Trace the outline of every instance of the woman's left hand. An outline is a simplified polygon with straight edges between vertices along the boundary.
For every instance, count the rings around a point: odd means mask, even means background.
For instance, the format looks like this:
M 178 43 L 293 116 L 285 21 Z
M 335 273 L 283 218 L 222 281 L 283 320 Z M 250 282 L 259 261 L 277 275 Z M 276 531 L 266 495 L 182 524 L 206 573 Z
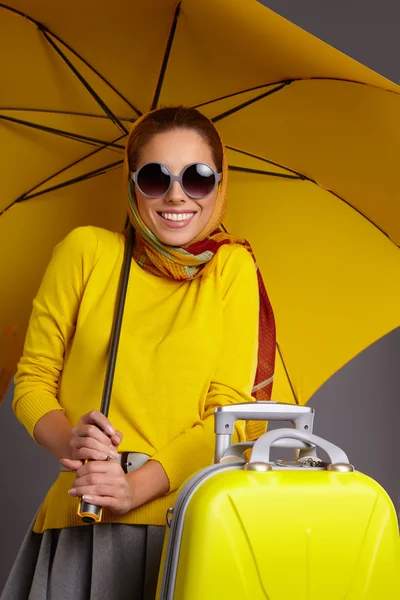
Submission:
M 118 463 L 111 460 L 105 461 L 90 461 L 76 470 L 76 477 L 73 486 L 68 492 L 71 496 L 78 497 L 82 497 L 84 501 L 99 506 L 108 508 L 114 513 L 120 515 L 127 513 L 134 507 L 134 501 L 132 492 L 132 488 L 126 475 L 121 467 Z M 76 463 L 76 461 L 71 461 L 65 460 L 65 465 L 73 471 L 73 466 L 66 463 Z

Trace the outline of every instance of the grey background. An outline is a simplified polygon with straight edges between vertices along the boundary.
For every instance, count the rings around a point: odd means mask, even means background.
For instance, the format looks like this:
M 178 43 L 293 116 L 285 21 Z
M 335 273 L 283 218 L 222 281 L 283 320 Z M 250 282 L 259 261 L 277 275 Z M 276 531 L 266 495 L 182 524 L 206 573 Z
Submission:
M 377 480 L 389 493 L 399 513 L 400 509 L 399 453 L 398 448 L 400 409 L 399 397 L 400 379 L 398 360 L 400 353 L 400 327 L 363 352 L 325 384 L 309 402 L 316 408 L 315 432 L 342 447 L 356 468 Z M 400 4 L 395 0 L 338 0 L 331 2 L 320 0 L 262 0 L 264 4 L 335 47 L 398 83 L 400 78 L 398 22 L 400 14 Z M 58 462 L 36 445 L 12 414 L 11 403 L 13 390 L 11 386 L 0 408 L 0 452 L 1 460 L 0 529 L 0 591 L 3 586 L 24 535 L 49 486 L 56 477 L 58 470 Z
M 396 83 L 400 83 L 400 71 L 399 52 L 400 48 L 399 35 L 400 3 L 396 0 L 258 0 L 258 1 L 312 34 Z

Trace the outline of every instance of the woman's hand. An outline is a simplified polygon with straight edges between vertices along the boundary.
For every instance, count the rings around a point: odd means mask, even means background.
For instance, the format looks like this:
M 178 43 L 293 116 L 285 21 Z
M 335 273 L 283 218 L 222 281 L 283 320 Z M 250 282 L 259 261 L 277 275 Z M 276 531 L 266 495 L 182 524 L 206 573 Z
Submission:
M 117 462 L 106 460 L 100 461 L 91 461 L 85 464 L 77 470 L 76 477 L 72 487 L 68 492 L 72 497 L 83 497 L 83 501 L 99 506 L 108 508 L 116 514 L 121 515 L 126 513 L 132 509 L 135 505 L 133 494 L 133 488 L 130 484 L 126 475 L 120 465 Z
M 82 417 L 76 426 L 72 428 L 69 444 L 69 456 L 72 460 L 66 459 L 62 459 L 62 464 L 72 470 L 76 470 L 80 468 L 85 460 L 93 460 L 98 461 L 117 458 L 117 453 L 116 449 L 121 442 L 123 437 L 121 432 L 115 431 L 110 421 L 100 411 L 94 410 Z
M 92 461 L 77 469 L 76 479 L 69 493 L 72 497 L 83 497 L 84 501 L 102 507 L 107 507 L 116 514 L 125 514 L 131 510 L 167 493 L 169 489 L 169 481 L 162 466 L 156 461 L 150 461 L 135 471 L 125 474 L 120 465 L 114 461 Z M 73 461 L 65 461 L 72 463 Z

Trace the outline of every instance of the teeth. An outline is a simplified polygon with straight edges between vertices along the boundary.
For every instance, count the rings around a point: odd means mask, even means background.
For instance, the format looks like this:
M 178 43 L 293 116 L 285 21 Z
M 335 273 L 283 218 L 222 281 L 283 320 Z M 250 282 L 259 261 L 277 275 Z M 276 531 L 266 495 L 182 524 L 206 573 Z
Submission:
M 168 220 L 175 221 L 181 221 L 188 220 L 191 216 L 192 218 L 193 213 L 179 213 L 181 214 L 173 213 L 161 213 L 162 217 Z

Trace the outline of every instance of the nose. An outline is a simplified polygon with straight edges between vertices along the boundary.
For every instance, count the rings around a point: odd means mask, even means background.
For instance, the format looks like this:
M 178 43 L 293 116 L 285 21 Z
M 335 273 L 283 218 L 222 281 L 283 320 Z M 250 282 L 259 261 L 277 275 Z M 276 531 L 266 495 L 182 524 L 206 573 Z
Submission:
M 186 202 L 187 198 L 179 182 L 180 181 L 174 181 L 166 197 L 167 202 L 174 203 L 182 203 Z

